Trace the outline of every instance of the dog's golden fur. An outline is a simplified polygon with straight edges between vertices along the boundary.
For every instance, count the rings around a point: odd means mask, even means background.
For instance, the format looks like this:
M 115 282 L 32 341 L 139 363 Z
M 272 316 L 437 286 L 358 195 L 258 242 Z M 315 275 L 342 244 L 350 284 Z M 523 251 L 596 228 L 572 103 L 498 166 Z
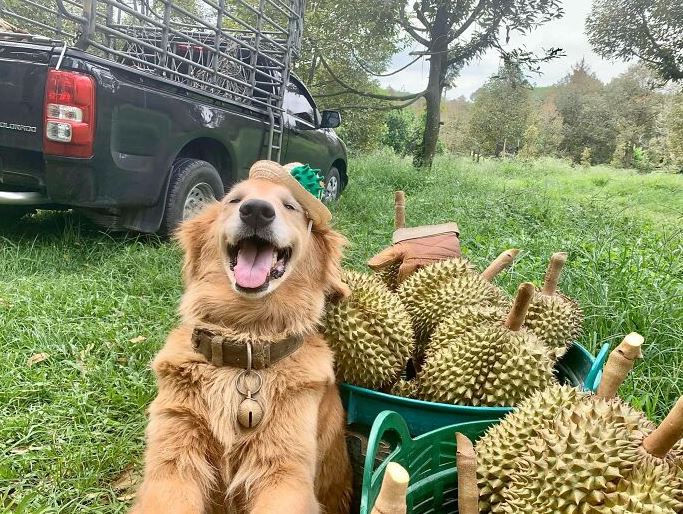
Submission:
M 340 276 L 340 260 L 344 238 L 327 226 L 315 227 L 309 236 L 302 206 L 294 210 L 276 208 L 277 215 L 287 223 L 297 247 L 288 274 L 276 288 L 258 299 L 237 293 L 229 276 L 220 241 L 236 210 L 230 194 L 221 202 L 207 208 L 202 214 L 183 224 L 177 236 L 185 252 L 183 274 L 185 289 L 180 308 L 183 324 L 172 332 L 152 364 L 158 380 L 158 395 L 150 407 L 144 478 L 133 512 L 137 514 L 202 513 L 237 513 L 334 514 L 348 512 L 351 476 L 344 434 L 344 416 L 333 374 L 333 354 L 317 329 L 326 298 L 349 293 Z M 262 339 L 277 340 L 287 334 L 306 333 L 303 347 L 262 372 L 263 384 L 259 397 L 266 413 L 259 427 L 243 430 L 237 422 L 236 410 L 243 397 L 237 393 L 235 383 L 240 369 L 214 366 L 191 348 L 191 330 L 196 322 L 213 323 Z M 275 202 L 288 194 L 281 185 L 251 180 L 235 186 L 241 197 L 267 198 Z

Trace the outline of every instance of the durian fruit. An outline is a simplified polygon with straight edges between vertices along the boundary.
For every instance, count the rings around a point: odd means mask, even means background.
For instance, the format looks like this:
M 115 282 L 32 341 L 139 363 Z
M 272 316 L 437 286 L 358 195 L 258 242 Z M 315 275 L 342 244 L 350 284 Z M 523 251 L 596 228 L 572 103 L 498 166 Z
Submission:
M 528 312 L 526 322 L 527 328 L 541 339 L 551 350 L 556 359 L 565 354 L 569 346 L 580 337 L 582 331 L 583 317 L 582 311 L 576 302 L 557 291 L 557 286 L 562 268 L 566 262 L 567 254 L 560 252 L 552 255 L 545 277 L 542 289 L 536 291 Z
M 482 512 L 501 512 L 502 492 L 509 482 L 508 477 L 516 465 L 518 456 L 522 454 L 539 429 L 555 419 L 562 410 L 576 403 L 588 394 L 568 386 L 553 385 L 535 394 L 523 402 L 499 424 L 490 428 L 477 444 L 477 450 L 479 458 L 479 481 Z M 625 379 L 633 365 L 632 361 L 639 353 L 644 339 L 639 334 L 631 333 L 625 337 L 621 344 L 611 353 L 604 369 L 598 395 L 606 399 L 614 398 L 619 386 Z
M 618 400 L 587 396 L 569 407 L 563 409 L 554 421 L 536 432 L 509 477 L 509 486 L 504 490 L 501 511 L 510 514 L 568 514 L 578 512 L 601 514 L 620 512 L 677 514 L 683 506 L 676 498 L 677 493 L 672 485 L 680 481 L 679 465 L 683 456 L 683 450 L 669 446 L 662 458 L 648 452 L 646 442 L 658 432 L 643 414 Z M 680 424 L 683 428 L 683 397 L 680 401 Z
M 415 398 L 416 392 L 416 380 L 408 380 L 404 378 L 400 378 L 392 387 L 390 393 L 393 395 L 402 397 L 407 398 Z
M 410 317 L 396 295 L 391 293 L 376 276 L 350 271 L 344 271 L 343 281 L 349 286 L 351 293 L 349 297 L 337 303 L 329 305 L 323 320 L 325 338 L 335 354 L 337 376 L 340 380 L 359 386 L 375 389 L 386 387 L 394 383 L 404 368 L 413 351 L 413 333 Z
M 432 354 L 446 348 L 460 337 L 467 333 L 477 329 L 481 324 L 501 324 L 505 322 L 507 314 L 507 310 L 499 306 L 464 306 L 442 320 L 438 325 L 427 345 L 427 353 Z
M 437 344 L 441 349 L 435 352 L 430 351 L 417 377 L 417 397 L 429 401 L 478 406 L 514 406 L 536 391 L 557 382 L 553 372 L 553 364 L 547 354 L 547 348 L 532 334 L 521 327 L 533 292 L 533 284 L 525 283 L 520 286 L 512 308 L 505 323 L 484 323 L 471 330 L 444 342 L 441 335 L 448 330 L 437 329 Z
M 377 276 L 387 287 L 390 291 L 395 292 L 398 287 L 398 275 L 399 269 L 401 265 L 401 261 L 397 261 L 381 269 L 375 270 L 374 272 Z
M 479 275 L 473 265 L 464 259 L 451 259 L 428 265 L 407 278 L 400 286 L 397 292 L 412 318 L 416 337 L 419 343 L 424 344 L 442 319 L 457 310 L 466 307 L 489 306 L 506 307 L 509 301 L 504 293 L 490 282 L 499 271 L 505 267 L 500 264 L 512 261 L 518 250 L 507 250 L 488 267 L 483 274 Z
M 683 444 L 678 442 L 683 435 L 683 398 L 679 401 L 668 417 L 657 429 L 639 412 L 617 399 L 580 392 L 565 386 L 554 386 L 532 396 L 498 425 L 491 428 L 477 444 L 481 513 L 552 514 L 587 513 L 595 514 L 628 513 L 678 514 L 682 510 L 683 479 L 680 472 L 683 461 Z M 639 350 L 639 338 L 631 333 L 620 346 L 635 342 Z
M 502 493 L 508 482 L 508 476 L 514 468 L 517 458 L 525 449 L 538 430 L 554 419 L 563 408 L 573 404 L 586 394 L 573 387 L 565 385 L 554 384 L 539 391 L 525 400 L 499 424 L 492 426 L 477 443 L 479 490 L 481 513 L 500 512 L 499 506 L 503 498 Z

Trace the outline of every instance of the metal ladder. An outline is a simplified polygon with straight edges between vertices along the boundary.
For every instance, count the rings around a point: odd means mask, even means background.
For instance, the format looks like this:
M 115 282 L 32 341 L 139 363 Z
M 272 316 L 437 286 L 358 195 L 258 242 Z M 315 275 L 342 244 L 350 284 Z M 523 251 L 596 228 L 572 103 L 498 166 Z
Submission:
M 305 0 L 289 0 L 291 13 L 301 13 L 301 17 L 293 15 L 289 17 L 288 28 L 287 50 L 283 57 L 283 69 L 281 77 L 280 94 L 276 95 L 275 105 L 271 105 L 268 110 L 269 118 L 269 127 L 267 155 L 267 159 L 282 163 L 283 156 L 284 126 L 285 113 L 283 109 L 283 103 L 289 81 L 289 77 L 293 58 L 299 53 L 303 31 L 303 14 L 305 7 Z M 261 21 L 260 16 L 256 25 L 260 27 Z M 257 32 L 257 40 L 261 32 Z

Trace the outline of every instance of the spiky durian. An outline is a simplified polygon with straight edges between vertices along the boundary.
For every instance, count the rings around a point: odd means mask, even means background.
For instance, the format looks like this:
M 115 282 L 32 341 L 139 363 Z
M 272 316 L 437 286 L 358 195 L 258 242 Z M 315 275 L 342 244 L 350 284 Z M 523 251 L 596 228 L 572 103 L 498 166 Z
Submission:
M 555 382 L 552 362 L 548 356 L 547 348 L 534 336 L 521 327 L 533 290 L 533 285 L 527 283 L 520 286 L 514 305 L 505 323 L 482 323 L 474 329 L 455 336 L 451 340 L 437 339 L 439 350 L 429 354 L 417 378 L 417 396 L 430 401 L 479 406 L 514 406 L 532 393 Z
M 683 507 L 677 499 L 676 484 L 680 479 L 678 464 L 682 457 L 678 449 L 660 458 L 646 452 L 644 442 L 655 429 L 642 413 L 616 399 L 604 399 L 597 396 L 588 396 L 563 409 L 552 423 L 539 429 L 517 461 L 508 478 L 509 484 L 503 493 L 500 512 L 511 514 L 569 514 L 579 512 L 606 514 L 621 512 L 675 514 Z
M 427 353 L 432 354 L 446 348 L 454 341 L 465 334 L 473 331 L 483 324 L 502 324 L 505 320 L 506 316 L 506 312 L 503 308 L 496 306 L 482 306 L 476 307 L 468 306 L 464 306 L 448 316 L 438 324 L 436 329 L 427 345 Z
M 398 271 L 402 262 L 397 261 L 381 269 L 375 270 L 374 272 L 387 287 L 390 291 L 395 292 L 398 287 Z
M 645 461 L 636 465 L 631 472 L 618 483 L 615 490 L 606 494 L 604 503 L 601 507 L 603 513 L 624 514 L 674 514 L 683 512 L 683 502 L 680 497 L 683 493 L 683 467 L 670 462 L 661 462 Z
M 410 317 L 396 295 L 392 294 L 376 276 L 346 270 L 343 279 L 352 292 L 349 297 L 339 302 L 329 305 L 323 320 L 325 336 L 335 355 L 337 376 L 341 380 L 359 386 L 377 389 L 388 386 L 395 382 L 413 351 L 413 333 Z
M 561 357 L 572 343 L 580 336 L 582 331 L 583 315 L 581 310 L 577 303 L 557 291 L 557 286 L 562 268 L 566 260 L 567 254 L 559 252 L 552 256 L 545 276 L 543 288 L 537 290 L 532 301 L 527 315 L 526 324 L 529 330 L 539 337 L 551 350 L 555 358 Z
M 408 398 L 415 398 L 416 388 L 416 380 L 408 380 L 401 378 L 392 386 L 391 390 L 391 394 L 397 396 Z
M 612 353 L 604 371 L 611 381 L 610 387 L 599 389 L 595 396 L 556 386 L 536 394 L 483 436 L 477 446 L 481 513 L 532 514 L 585 514 L 639 513 L 678 514 L 683 506 L 683 477 L 680 469 L 683 464 L 683 443 L 678 441 L 683 435 L 683 397 L 679 401 L 658 429 L 639 412 L 614 397 L 619 382 L 623 382 L 631 367 L 620 360 L 619 356 L 639 354 L 642 336 L 630 333 Z
M 510 473 L 508 486 L 504 489 L 500 512 L 525 514 L 590 512 L 589 508 L 603 505 L 606 499 L 606 493 L 615 489 L 620 480 L 630 472 L 639 460 L 639 449 L 643 439 L 642 429 L 648 423 L 645 416 L 616 399 L 604 399 L 597 397 L 585 397 L 561 410 L 556 419 L 547 425 L 538 429 L 516 461 L 514 468 Z
M 522 402 L 515 411 L 507 415 L 501 423 L 491 427 L 477 444 L 479 497 L 481 513 L 500 512 L 500 504 L 503 498 L 501 493 L 508 484 L 509 473 L 513 470 L 516 460 L 525 449 L 538 430 L 554 419 L 563 408 L 576 402 L 578 398 L 586 394 L 573 387 L 554 384 L 536 393 Z
M 424 267 L 406 279 L 399 287 L 398 294 L 411 317 L 418 341 L 424 343 L 428 338 L 441 320 L 458 308 L 466 306 L 503 306 L 506 302 L 505 295 L 495 286 L 481 277 L 470 263 L 462 259 L 450 259 Z

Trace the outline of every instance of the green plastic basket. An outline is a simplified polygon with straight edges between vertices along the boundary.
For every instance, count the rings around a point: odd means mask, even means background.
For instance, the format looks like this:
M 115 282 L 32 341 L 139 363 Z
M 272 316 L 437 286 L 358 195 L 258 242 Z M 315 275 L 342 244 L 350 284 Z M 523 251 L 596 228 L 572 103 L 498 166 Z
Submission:
M 347 413 L 347 423 L 371 427 L 380 412 L 390 410 L 400 414 L 407 424 L 409 433 L 415 436 L 449 425 L 486 420 L 500 419 L 513 409 L 509 407 L 475 407 L 429 402 L 400 397 L 348 384 L 342 383 L 340 389 L 342 400 Z M 581 344 L 575 343 L 557 363 L 555 367 L 560 381 L 587 390 L 595 391 L 600 381 L 603 366 L 609 351 L 609 344 L 605 343 L 595 358 Z
M 398 413 L 390 411 L 383 411 L 377 416 L 370 433 L 364 466 L 360 508 L 360 514 L 369 514 L 379 492 L 386 467 L 391 462 L 398 462 L 411 474 L 407 495 L 408 514 L 457 513 L 457 481 L 455 432 L 460 432 L 467 436 L 474 442 L 478 440 L 490 426 L 499 421 L 495 419 L 450 425 L 424 434 L 413 439 L 410 437 L 407 424 Z M 390 443 L 393 449 L 379 465 L 375 467 L 374 462 L 382 441 Z

